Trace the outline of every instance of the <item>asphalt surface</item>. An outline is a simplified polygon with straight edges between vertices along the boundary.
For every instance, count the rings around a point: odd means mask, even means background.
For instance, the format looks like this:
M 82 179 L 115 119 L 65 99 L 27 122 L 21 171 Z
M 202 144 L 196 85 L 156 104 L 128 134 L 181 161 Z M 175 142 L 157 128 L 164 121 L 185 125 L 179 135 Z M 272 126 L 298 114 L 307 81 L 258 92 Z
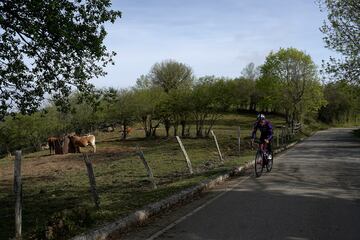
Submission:
M 275 158 L 274 165 L 272 172 L 263 174 L 259 179 L 251 176 L 237 178 L 217 187 L 203 197 L 184 207 L 164 215 L 147 226 L 121 237 L 121 239 L 177 239 L 181 240 L 250 239 L 287 239 L 291 240 L 320 239 L 360 239 L 360 141 L 352 136 L 351 129 L 332 129 L 319 132 L 293 148 Z

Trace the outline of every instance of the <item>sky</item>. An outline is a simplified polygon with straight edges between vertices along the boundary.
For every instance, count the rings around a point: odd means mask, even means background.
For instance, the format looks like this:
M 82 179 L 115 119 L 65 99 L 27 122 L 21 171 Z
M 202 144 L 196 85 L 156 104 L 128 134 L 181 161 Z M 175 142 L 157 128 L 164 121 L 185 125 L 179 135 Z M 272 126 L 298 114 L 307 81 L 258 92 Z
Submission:
M 105 68 L 109 75 L 91 81 L 98 87 L 126 88 L 135 85 L 137 78 L 141 75 L 149 72 L 153 64 L 164 60 L 171 59 L 187 64 L 193 69 L 195 76 L 213 75 L 227 77 L 239 77 L 243 68 L 250 62 L 261 65 L 270 51 L 276 51 L 282 48 L 294 47 L 310 54 L 316 64 L 320 67 L 322 59 L 326 59 L 334 53 L 324 47 L 323 35 L 319 30 L 326 16 L 320 10 L 315 0 L 153 0 L 113 0 L 113 9 L 122 11 L 122 17 L 113 24 L 106 24 L 108 35 L 104 43 L 108 49 L 118 54 L 114 57 L 115 65 Z

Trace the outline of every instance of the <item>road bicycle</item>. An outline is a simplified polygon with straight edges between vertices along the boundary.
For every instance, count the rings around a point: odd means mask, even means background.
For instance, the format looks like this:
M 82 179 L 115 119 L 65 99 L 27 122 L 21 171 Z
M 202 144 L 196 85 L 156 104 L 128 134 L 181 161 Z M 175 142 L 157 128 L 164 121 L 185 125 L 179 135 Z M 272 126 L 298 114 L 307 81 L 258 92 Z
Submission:
M 262 143 L 258 140 L 253 141 L 258 144 L 258 149 L 256 153 L 255 158 L 254 169 L 256 177 L 260 177 L 262 174 L 264 168 L 266 167 L 268 173 L 269 172 L 272 170 L 273 164 L 273 154 L 272 152 L 268 152 L 267 148 L 267 144 Z

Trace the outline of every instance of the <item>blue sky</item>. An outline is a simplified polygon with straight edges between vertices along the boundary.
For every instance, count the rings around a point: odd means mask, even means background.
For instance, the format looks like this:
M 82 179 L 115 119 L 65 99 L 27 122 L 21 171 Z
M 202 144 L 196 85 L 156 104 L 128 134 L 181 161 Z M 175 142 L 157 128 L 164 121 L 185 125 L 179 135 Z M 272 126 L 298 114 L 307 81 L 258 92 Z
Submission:
M 122 11 L 123 17 L 113 25 L 107 25 L 108 35 L 106 41 L 107 48 L 116 52 L 115 65 L 107 67 L 108 75 L 103 78 L 91 81 L 98 87 L 109 87 L 122 88 L 133 86 L 140 75 L 148 73 L 154 63 L 167 59 L 173 59 L 187 64 L 192 67 L 196 76 L 211 75 L 230 77 L 239 77 L 244 66 L 251 62 L 259 65 L 263 63 L 267 54 L 272 50 L 276 51 L 281 47 L 295 47 L 311 55 L 316 65 L 321 65 L 321 60 L 329 57 L 332 53 L 325 48 L 319 28 L 325 18 L 314 0 L 152 0 L 113 0 L 113 8 Z

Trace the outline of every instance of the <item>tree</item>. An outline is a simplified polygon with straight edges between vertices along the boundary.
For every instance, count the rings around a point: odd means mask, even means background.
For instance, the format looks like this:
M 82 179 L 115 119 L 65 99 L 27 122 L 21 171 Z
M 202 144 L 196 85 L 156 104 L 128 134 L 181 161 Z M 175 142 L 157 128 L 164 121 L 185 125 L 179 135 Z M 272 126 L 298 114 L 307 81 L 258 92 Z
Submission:
M 168 95 L 171 91 L 175 91 L 181 89 L 190 89 L 193 84 L 194 78 L 192 68 L 182 63 L 172 60 L 166 60 L 159 63 L 154 64 L 147 76 L 143 76 L 138 79 L 137 84 L 138 88 L 144 86 L 149 86 L 148 78 L 151 80 L 151 87 L 159 88 L 163 90 Z M 171 113 L 170 109 L 162 108 L 160 113 L 161 115 L 161 120 L 165 127 L 166 132 L 166 136 L 169 136 L 169 131 L 171 127 Z M 167 104 L 163 104 L 162 107 L 168 106 Z
M 124 141 L 127 137 L 127 133 L 128 127 L 129 127 L 133 124 L 136 119 L 135 112 L 135 105 L 136 101 L 134 91 L 128 90 L 121 90 L 118 95 L 112 106 L 110 107 L 109 116 L 111 120 L 121 124 L 123 128 L 122 131 L 122 138 Z
M 245 66 L 246 67 L 242 70 L 241 75 L 242 77 L 247 79 L 254 80 L 258 78 L 259 77 L 259 73 L 260 69 L 255 67 L 255 65 L 256 64 L 252 63 L 252 62 Z
M 344 81 L 331 82 L 325 85 L 324 92 L 325 97 L 328 103 L 320 109 L 319 114 L 319 119 L 326 123 L 344 123 L 348 122 L 355 121 L 360 112 L 360 86 Z
M 326 47 L 336 51 L 342 55 L 344 59 L 338 59 L 331 57 L 328 63 L 324 64 L 326 71 L 332 75 L 337 79 L 341 79 L 350 81 L 360 83 L 360 5 L 360 1 L 356 0 L 319 0 L 321 6 L 325 7 L 324 11 L 328 11 L 327 19 L 320 30 L 325 34 L 324 39 Z
M 155 137 L 157 128 L 161 125 L 161 118 L 159 115 L 159 105 L 163 98 L 165 93 L 161 89 L 157 88 L 151 88 L 149 89 L 140 89 L 134 90 L 134 109 L 135 115 L 138 121 L 140 121 L 143 127 L 146 137 Z
M 149 74 L 147 75 L 141 75 L 136 81 L 136 86 L 133 88 L 138 89 L 147 89 L 152 87 L 152 80 L 150 78 Z
M 182 63 L 172 60 L 166 60 L 162 62 L 154 64 L 150 72 L 150 78 L 152 82 L 153 86 L 160 87 L 167 93 L 174 89 L 184 88 L 188 88 L 192 86 L 194 77 L 193 78 L 193 73 L 192 69 L 188 66 Z
M 235 78 L 234 81 L 235 85 L 233 90 L 234 92 L 234 103 L 237 107 L 237 110 L 245 110 L 256 111 L 260 99 L 259 88 L 256 86 L 259 79 L 254 79 L 256 80 L 249 79 L 242 77 L 238 78 Z
M 176 90 L 173 90 L 168 94 L 165 95 L 159 105 L 159 112 L 163 119 L 168 119 L 173 127 L 174 132 L 174 136 L 178 136 L 178 128 L 180 124 L 182 128 L 181 133 L 184 138 L 188 133 L 186 127 L 188 122 L 191 118 L 191 112 L 192 90 L 184 89 L 180 89 Z M 166 128 L 166 136 L 169 137 L 169 129 Z
M 272 109 L 276 106 L 282 106 L 283 109 L 286 115 L 287 122 L 294 124 L 294 121 L 301 121 L 302 114 L 304 109 L 304 97 L 317 83 L 319 86 L 319 81 L 317 76 L 316 67 L 310 56 L 305 53 L 294 48 L 290 48 L 286 49 L 281 49 L 275 53 L 271 52 L 267 57 L 265 62 L 261 69 L 262 74 L 261 78 L 264 79 L 263 87 L 265 88 L 270 87 L 270 91 L 264 93 L 268 96 L 274 95 L 274 98 L 270 97 L 267 107 Z M 323 103 L 321 96 L 318 98 L 314 98 L 313 106 L 320 108 Z
M 118 11 L 109 10 L 111 4 L 110 0 L 84 1 L 79 0 L 75 1 L 69 0 L 39 0 L 35 1 L 23 0 L 5 0 L 0 2 L 0 90 L 0 119 L 10 112 L 19 111 L 23 113 L 32 113 L 40 106 L 46 94 L 52 94 L 56 104 L 65 109 L 70 104 L 67 100 L 73 87 L 77 88 L 80 92 L 88 92 L 92 90 L 92 85 L 88 83 L 88 79 L 105 75 L 103 67 L 112 62 L 112 58 L 116 53 L 108 51 L 104 44 L 104 39 L 106 35 L 104 24 L 108 22 L 113 22 L 122 14 Z
M 255 85 L 257 92 L 257 110 L 263 112 L 269 112 L 274 111 L 274 112 L 278 111 L 279 112 L 283 110 L 283 109 L 277 107 L 284 105 L 282 104 L 285 104 L 282 100 L 288 101 L 289 100 L 283 97 L 282 85 L 280 79 L 276 78 L 275 79 L 272 75 L 264 74 L 256 81 Z M 285 109 L 288 106 L 286 105 L 285 105 Z
M 196 129 L 196 136 L 199 137 L 208 136 L 215 122 L 221 115 L 220 113 L 223 109 L 220 99 L 223 97 L 221 91 L 216 87 L 220 86 L 216 84 L 217 79 L 210 77 L 204 77 L 208 80 L 204 82 L 204 78 L 200 78 L 199 82 L 194 86 L 192 93 L 191 102 L 190 102 Z
M 30 150 L 39 150 L 42 143 L 46 142 L 47 137 L 57 135 L 63 134 L 66 127 L 66 122 L 60 121 L 59 114 L 53 107 L 47 107 L 47 113 L 37 112 L 31 115 L 16 114 L 14 117 L 8 116 L 0 123 L 0 154 L 5 152 L 9 154 L 14 150 L 18 149 L 23 148 Z

